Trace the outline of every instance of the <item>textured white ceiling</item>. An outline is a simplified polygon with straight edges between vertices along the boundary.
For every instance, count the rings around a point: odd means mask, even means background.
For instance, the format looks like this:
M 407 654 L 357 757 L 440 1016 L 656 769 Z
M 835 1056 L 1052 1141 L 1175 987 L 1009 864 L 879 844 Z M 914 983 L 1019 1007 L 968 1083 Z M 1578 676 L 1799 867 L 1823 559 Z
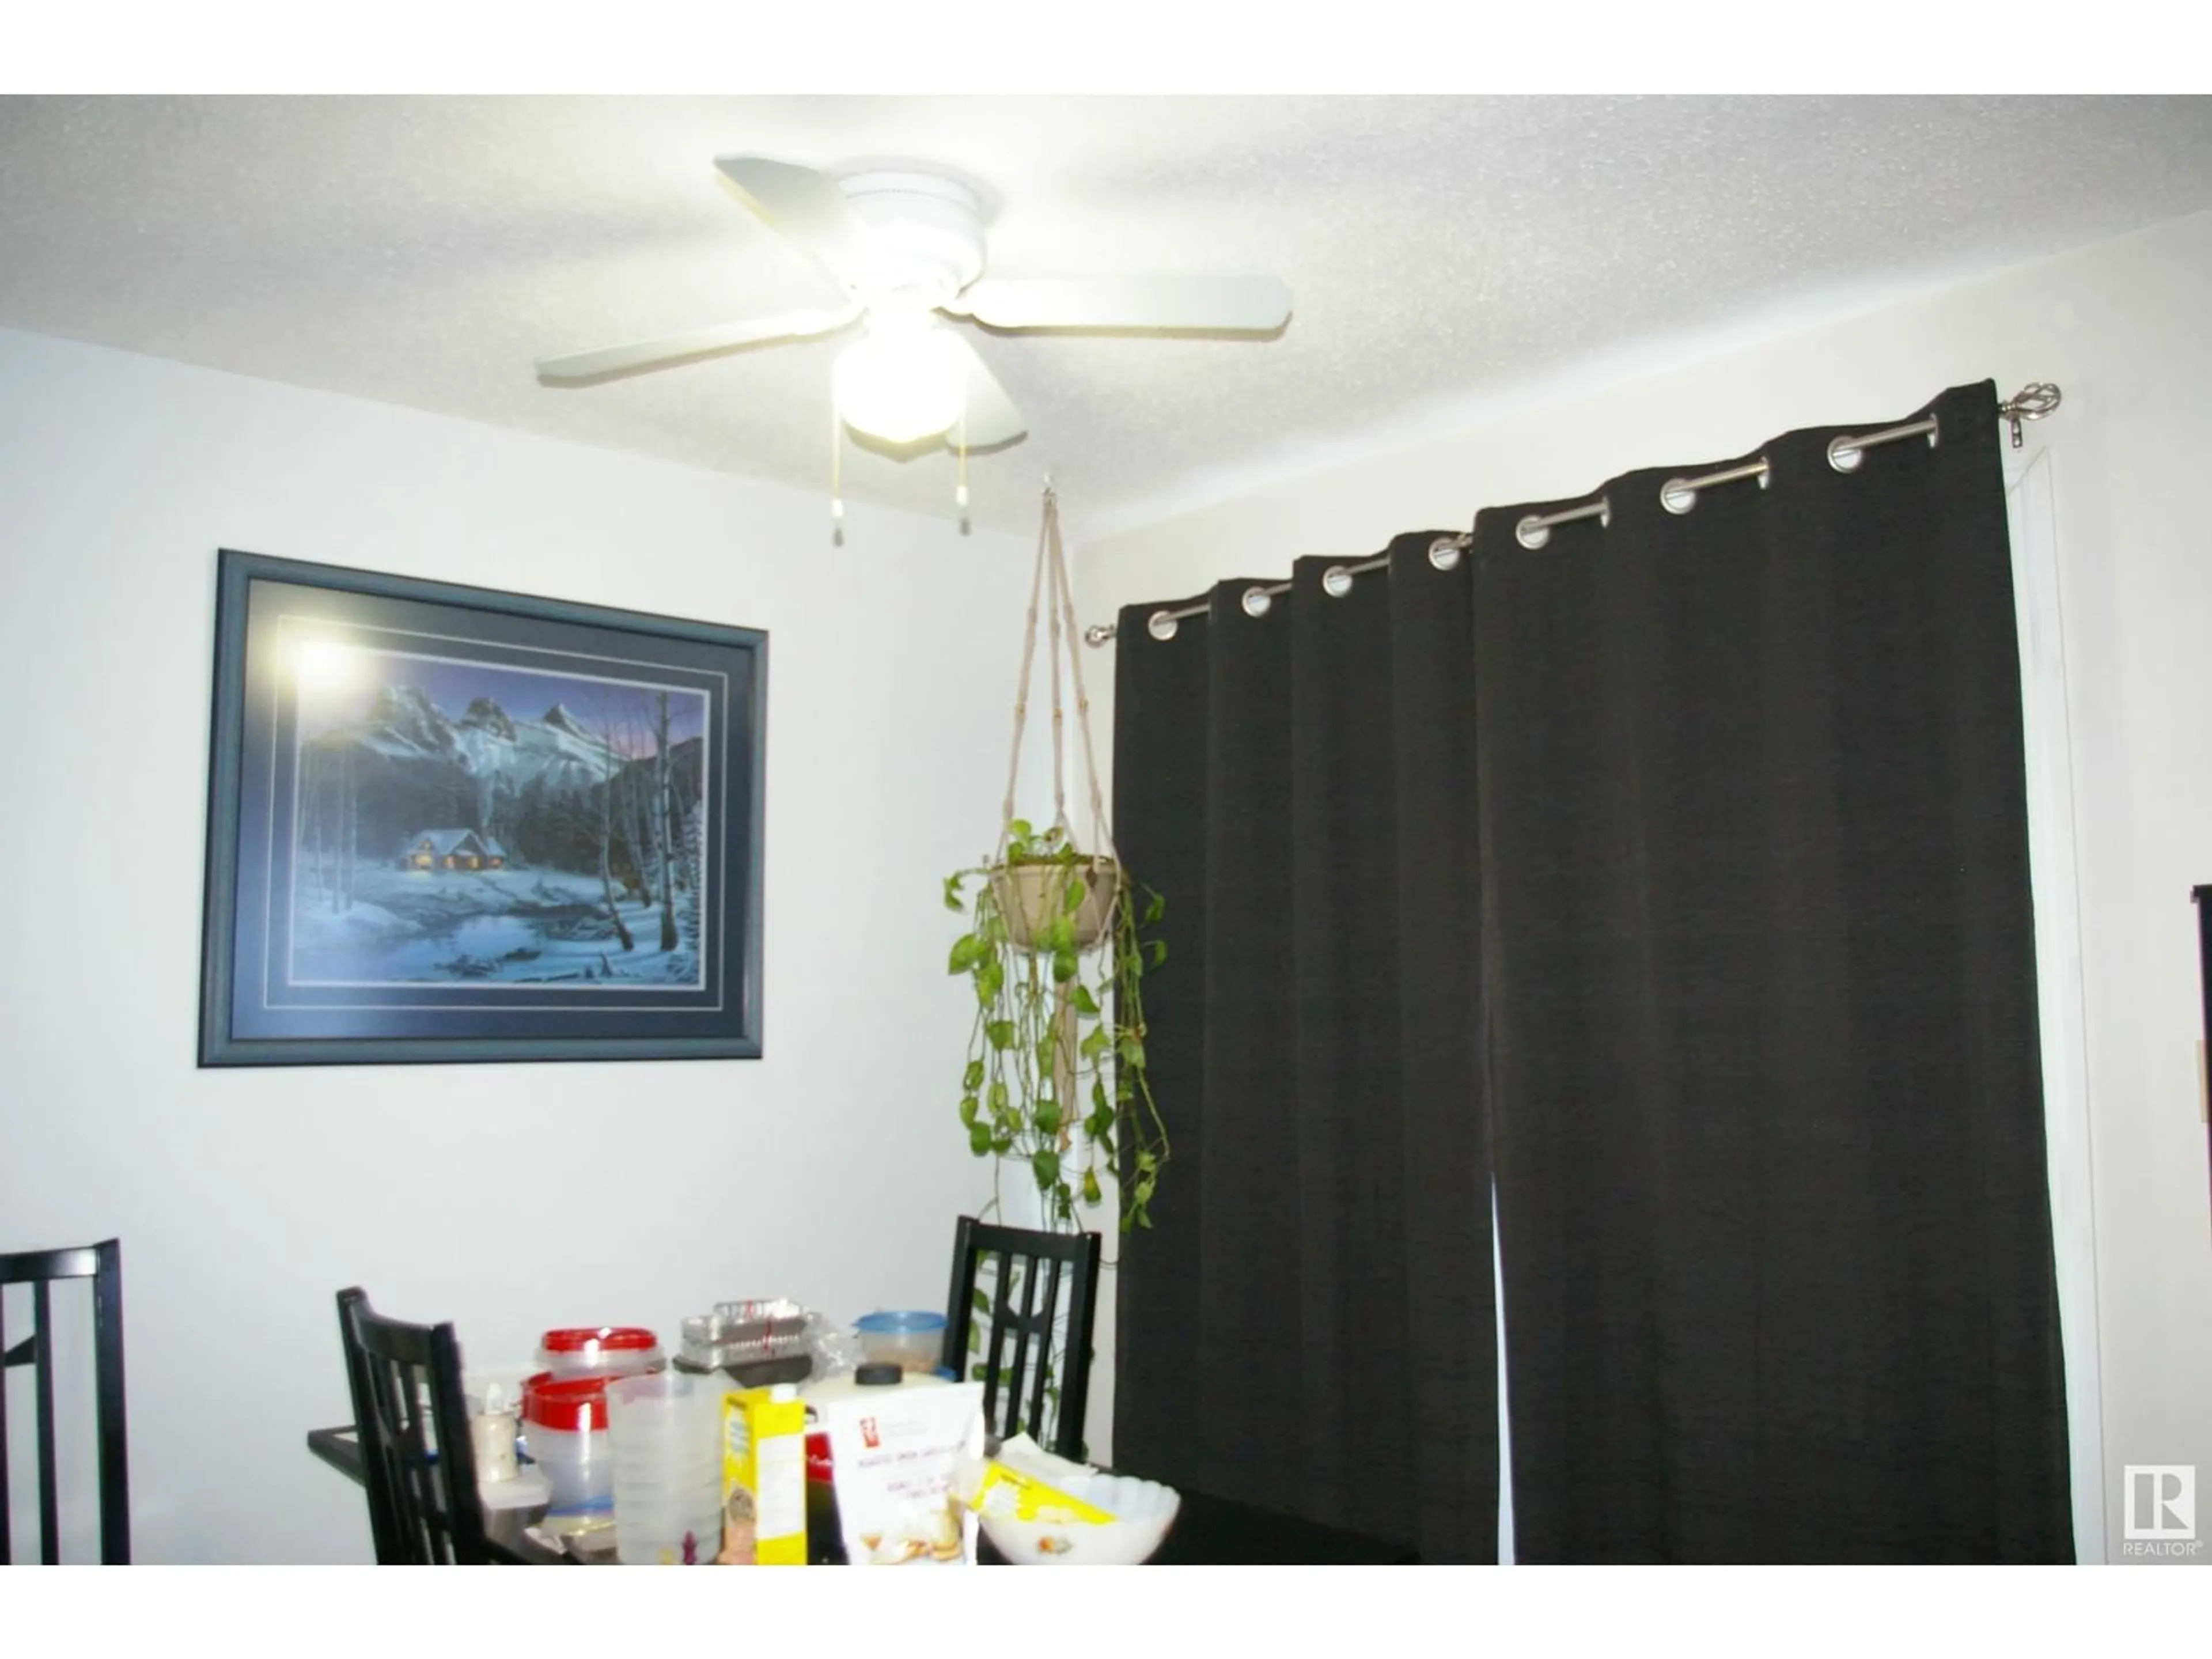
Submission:
M 834 290 L 720 183 L 712 158 L 741 150 L 832 168 L 905 158 L 945 164 L 994 198 L 993 275 L 1261 269 L 1288 281 L 1296 313 L 1273 341 L 974 336 L 1030 422 L 1029 439 L 971 464 L 978 524 L 1029 527 L 1040 477 L 1053 476 L 1077 531 L 1125 525 L 1433 421 L 1522 384 L 1786 312 L 1971 275 L 2212 206 L 2212 98 L 769 97 L 765 98 L 0 98 L 0 323 L 823 490 L 829 483 L 830 342 L 775 347 L 586 388 L 540 386 L 533 358 L 825 301 Z M 847 494 L 950 517 L 953 461 L 944 451 L 900 461 L 847 447 Z

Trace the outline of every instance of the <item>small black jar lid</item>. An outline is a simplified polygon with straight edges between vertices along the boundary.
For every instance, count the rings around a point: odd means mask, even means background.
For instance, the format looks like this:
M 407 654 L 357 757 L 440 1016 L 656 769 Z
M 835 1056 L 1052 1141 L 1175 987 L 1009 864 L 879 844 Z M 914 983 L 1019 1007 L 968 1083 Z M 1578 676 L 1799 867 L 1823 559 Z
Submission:
M 897 1364 L 885 1362 L 870 1362 L 860 1364 L 854 1374 L 855 1383 L 863 1386 L 896 1385 L 902 1382 L 904 1374 L 903 1368 Z

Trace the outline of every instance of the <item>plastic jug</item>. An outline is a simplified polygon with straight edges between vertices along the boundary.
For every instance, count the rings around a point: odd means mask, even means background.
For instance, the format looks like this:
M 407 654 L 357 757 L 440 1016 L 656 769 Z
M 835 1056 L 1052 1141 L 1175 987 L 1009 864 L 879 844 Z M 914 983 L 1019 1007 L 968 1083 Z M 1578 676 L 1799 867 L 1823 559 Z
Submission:
M 613 1465 L 612 1482 L 617 1560 L 625 1565 L 674 1565 L 710 1562 L 719 1545 L 721 1519 L 720 1425 L 721 1398 L 729 1389 L 726 1378 L 670 1372 L 615 1378 L 605 1384 Z

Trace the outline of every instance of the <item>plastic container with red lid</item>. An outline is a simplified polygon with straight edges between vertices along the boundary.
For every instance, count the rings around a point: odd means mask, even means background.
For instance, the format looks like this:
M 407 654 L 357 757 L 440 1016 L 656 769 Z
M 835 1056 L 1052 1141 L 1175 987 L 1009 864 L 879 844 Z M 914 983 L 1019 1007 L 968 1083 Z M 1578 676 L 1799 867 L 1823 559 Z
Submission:
M 536 1362 L 557 1381 L 581 1377 L 605 1378 L 639 1374 L 660 1369 L 665 1362 L 654 1332 L 642 1328 L 599 1327 L 551 1329 L 544 1333 Z
M 550 1488 L 550 1505 L 554 1511 L 589 1510 L 611 1504 L 613 1468 L 605 1376 L 558 1378 L 548 1372 L 531 1376 L 524 1385 L 523 1437 L 532 1460 L 544 1475 Z

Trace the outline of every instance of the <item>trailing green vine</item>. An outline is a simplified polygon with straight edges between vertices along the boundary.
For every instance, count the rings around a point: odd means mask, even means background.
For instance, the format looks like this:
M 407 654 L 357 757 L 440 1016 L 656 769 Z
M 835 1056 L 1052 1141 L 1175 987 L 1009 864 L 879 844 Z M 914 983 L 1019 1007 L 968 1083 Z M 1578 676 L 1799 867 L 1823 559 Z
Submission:
M 967 929 L 951 948 L 949 971 L 969 976 L 978 1004 L 957 1109 L 973 1154 L 1025 1165 L 1055 1227 L 1078 1226 L 1078 1206 L 1104 1202 L 1103 1172 L 1120 1176 L 1120 1227 L 1150 1227 L 1149 1206 L 1170 1147 L 1149 1084 L 1141 994 L 1143 975 L 1165 960 L 1165 941 L 1139 938 L 1164 911 L 1161 896 L 1136 884 L 1117 863 L 1080 852 L 1061 824 L 1040 831 L 1016 818 L 999 861 L 959 871 L 944 881 L 945 907 L 969 918 Z M 1086 923 L 1097 927 L 1096 941 L 1084 942 Z

